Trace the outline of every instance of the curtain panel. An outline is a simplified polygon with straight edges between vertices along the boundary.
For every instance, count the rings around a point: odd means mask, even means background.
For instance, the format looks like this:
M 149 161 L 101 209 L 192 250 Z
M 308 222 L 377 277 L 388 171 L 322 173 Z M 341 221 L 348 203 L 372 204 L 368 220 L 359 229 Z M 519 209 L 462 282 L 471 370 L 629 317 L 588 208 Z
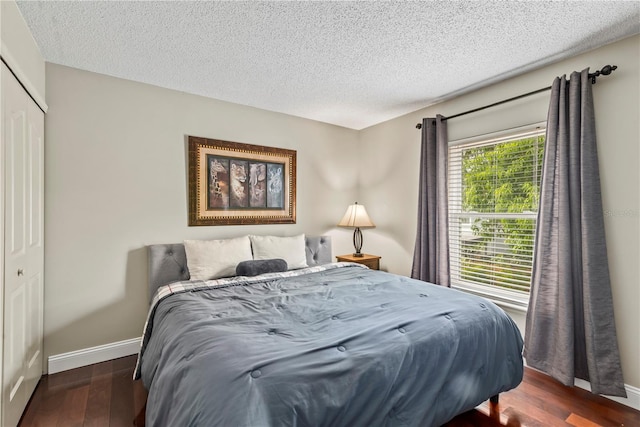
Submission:
M 527 312 L 524 355 L 529 365 L 546 373 L 567 385 L 573 385 L 576 377 L 590 382 L 592 393 L 626 397 L 618 349 L 609 274 L 596 143 L 595 121 L 591 82 L 587 70 L 572 73 L 568 82 L 565 75 L 553 82 L 547 122 L 547 129 L 539 209 L 535 242 L 535 251 L 529 307 Z
M 447 163 L 448 157 L 448 146 L 447 125 L 443 116 L 437 114 L 436 118 L 423 118 L 420 166 L 418 209 L 418 224 L 411 277 L 417 279 L 444 286 L 450 287 L 449 260 Z

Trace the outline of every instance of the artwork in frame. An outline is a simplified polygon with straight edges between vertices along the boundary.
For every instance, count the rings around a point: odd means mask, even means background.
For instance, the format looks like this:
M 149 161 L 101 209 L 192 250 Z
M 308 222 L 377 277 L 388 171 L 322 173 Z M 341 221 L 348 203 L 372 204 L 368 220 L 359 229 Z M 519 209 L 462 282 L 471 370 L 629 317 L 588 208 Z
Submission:
M 296 151 L 292 150 L 234 142 L 189 136 L 188 141 L 189 207 L 189 226 L 255 224 L 290 224 L 296 222 Z

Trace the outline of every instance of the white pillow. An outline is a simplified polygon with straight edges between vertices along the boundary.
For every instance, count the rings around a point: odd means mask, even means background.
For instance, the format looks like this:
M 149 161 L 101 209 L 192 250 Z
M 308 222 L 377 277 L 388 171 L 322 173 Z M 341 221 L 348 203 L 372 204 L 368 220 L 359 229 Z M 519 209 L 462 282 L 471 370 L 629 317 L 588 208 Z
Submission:
M 251 242 L 247 236 L 221 240 L 185 240 L 184 244 L 187 260 L 187 264 L 190 274 L 192 280 L 206 280 L 226 277 L 235 276 L 236 266 L 240 262 L 252 259 Z
M 286 261 L 289 269 L 296 269 L 308 267 L 306 259 L 305 244 L 305 234 L 289 237 L 267 236 L 261 236 L 249 235 L 253 252 L 253 259 L 258 260 L 280 258 Z

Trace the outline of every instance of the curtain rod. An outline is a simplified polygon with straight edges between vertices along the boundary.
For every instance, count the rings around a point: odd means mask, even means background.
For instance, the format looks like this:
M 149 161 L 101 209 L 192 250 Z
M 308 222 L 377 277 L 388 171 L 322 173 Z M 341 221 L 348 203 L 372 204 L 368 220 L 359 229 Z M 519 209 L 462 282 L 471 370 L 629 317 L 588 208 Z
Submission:
M 444 117 L 442 121 L 448 120 L 469 114 L 510 102 L 533 95 L 550 90 L 552 87 L 551 86 L 540 89 L 520 95 L 477 108 L 453 115 L 448 117 Z M 596 77 L 609 75 L 618 68 L 616 65 L 605 65 L 602 69 L 588 75 L 592 84 L 596 84 Z M 422 129 L 422 123 L 418 123 L 415 128 Z

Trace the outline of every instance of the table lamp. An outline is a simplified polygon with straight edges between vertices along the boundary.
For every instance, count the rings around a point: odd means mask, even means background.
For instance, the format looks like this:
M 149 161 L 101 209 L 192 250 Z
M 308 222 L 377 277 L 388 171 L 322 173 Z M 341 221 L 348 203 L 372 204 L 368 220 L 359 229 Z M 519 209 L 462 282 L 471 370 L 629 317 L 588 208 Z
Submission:
M 355 227 L 353 238 L 354 247 L 356 252 L 352 255 L 355 257 L 362 257 L 361 248 L 362 248 L 363 240 L 361 228 L 374 228 L 375 225 L 368 215 L 364 206 L 355 202 L 354 204 L 349 206 L 345 214 L 341 220 L 337 225 L 341 227 Z

